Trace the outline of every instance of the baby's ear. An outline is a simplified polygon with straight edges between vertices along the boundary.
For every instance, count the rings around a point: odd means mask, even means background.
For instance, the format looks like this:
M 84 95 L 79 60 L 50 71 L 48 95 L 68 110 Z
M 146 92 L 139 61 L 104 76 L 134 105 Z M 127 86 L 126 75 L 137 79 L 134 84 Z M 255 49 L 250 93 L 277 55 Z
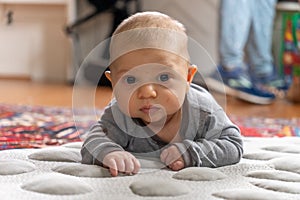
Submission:
M 188 73 L 187 78 L 188 83 L 191 83 L 193 79 L 195 74 L 196 74 L 197 70 L 197 66 L 195 65 L 189 65 L 188 69 Z
M 111 77 L 111 72 L 109 71 L 105 71 L 105 75 L 107 79 L 111 82 L 112 82 Z

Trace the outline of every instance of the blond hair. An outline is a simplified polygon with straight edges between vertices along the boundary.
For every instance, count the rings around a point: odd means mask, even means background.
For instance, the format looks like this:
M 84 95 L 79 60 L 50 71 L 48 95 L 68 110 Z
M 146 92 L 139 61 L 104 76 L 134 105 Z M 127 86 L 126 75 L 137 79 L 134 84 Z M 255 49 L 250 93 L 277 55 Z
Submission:
M 143 12 L 137 13 L 124 20 L 117 28 L 114 32 L 111 41 L 110 49 L 111 61 L 112 62 L 119 57 L 131 51 L 142 49 L 151 48 L 164 50 L 178 55 L 182 57 L 186 60 L 189 60 L 189 57 L 187 49 L 187 39 L 186 30 L 183 24 L 174 19 L 167 15 L 157 12 L 146 11 L 148 12 Z
M 145 11 L 147 12 L 143 12 L 137 13 L 124 20 L 116 29 L 113 34 L 113 35 L 126 31 L 133 29 L 140 28 L 160 28 L 172 30 L 184 33 L 186 32 L 186 30 L 183 24 L 167 15 L 159 12 L 151 11 Z

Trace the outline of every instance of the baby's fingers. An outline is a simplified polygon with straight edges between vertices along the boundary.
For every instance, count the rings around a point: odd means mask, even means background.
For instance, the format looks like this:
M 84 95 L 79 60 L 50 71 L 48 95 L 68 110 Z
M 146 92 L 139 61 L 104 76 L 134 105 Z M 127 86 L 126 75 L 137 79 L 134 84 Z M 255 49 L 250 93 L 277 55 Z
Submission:
M 122 171 L 129 175 L 133 173 L 134 169 L 134 164 L 132 159 L 127 159 L 123 162 L 125 162 L 125 169 L 126 170 Z
M 109 159 L 105 164 L 109 169 L 110 172 L 113 177 L 118 176 L 118 169 L 117 164 L 115 160 L 116 159 Z
M 118 176 L 118 172 L 122 173 L 131 174 L 136 173 L 138 172 L 140 168 L 140 164 L 138 160 L 131 154 L 127 152 L 123 151 L 118 152 L 117 150 L 116 152 L 108 153 L 110 154 L 106 155 L 103 161 L 103 165 L 109 168 L 109 170 L 112 176 Z
M 134 168 L 133 173 L 136 174 L 138 173 L 141 166 L 139 160 L 135 158 L 133 160 Z
M 169 165 L 170 168 L 174 171 L 178 171 L 184 168 L 184 163 L 182 161 L 178 160 Z
M 125 173 L 129 175 L 131 174 L 135 174 L 138 173 L 139 169 L 140 169 L 140 165 L 139 161 L 135 158 L 131 158 L 133 159 L 129 159 L 125 160 Z

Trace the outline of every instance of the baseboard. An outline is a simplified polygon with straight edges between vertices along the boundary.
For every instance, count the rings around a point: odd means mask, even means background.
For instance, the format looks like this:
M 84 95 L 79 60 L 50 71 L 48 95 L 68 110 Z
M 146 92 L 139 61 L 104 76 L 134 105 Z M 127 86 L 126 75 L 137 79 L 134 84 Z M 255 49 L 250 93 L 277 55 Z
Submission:
M 1 75 L 0 73 L 0 79 L 5 80 L 24 80 L 31 81 L 31 77 L 30 76 L 22 75 Z

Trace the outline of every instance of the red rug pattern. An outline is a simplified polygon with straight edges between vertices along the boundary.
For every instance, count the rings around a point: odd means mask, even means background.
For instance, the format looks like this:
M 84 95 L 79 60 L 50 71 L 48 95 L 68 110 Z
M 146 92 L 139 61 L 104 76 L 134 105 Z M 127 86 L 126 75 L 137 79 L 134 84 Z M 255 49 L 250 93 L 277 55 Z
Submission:
M 0 150 L 22 148 L 41 148 L 47 146 L 59 145 L 71 142 L 81 141 L 89 127 L 97 120 L 90 110 L 86 111 L 84 110 L 76 111 L 76 123 L 74 122 L 73 111 L 71 108 L 54 107 L 30 106 L 18 105 L 0 104 Z M 240 117 L 231 115 L 230 118 L 240 129 L 243 136 L 250 137 L 275 137 L 296 136 L 300 136 L 300 119 L 279 119 L 252 117 Z M 101 116 L 101 111 L 97 110 L 96 116 Z
M 40 148 L 45 146 L 58 145 L 71 142 L 81 141 L 81 138 L 95 120 L 91 118 L 87 118 L 84 112 L 81 113 L 82 117 L 82 120 L 76 120 L 76 123 L 74 122 L 72 109 L 70 108 L 53 107 L 31 106 L 18 105 L 0 104 L 0 150 L 6 149 L 27 148 Z M 77 111 L 76 119 L 81 118 L 79 117 Z

